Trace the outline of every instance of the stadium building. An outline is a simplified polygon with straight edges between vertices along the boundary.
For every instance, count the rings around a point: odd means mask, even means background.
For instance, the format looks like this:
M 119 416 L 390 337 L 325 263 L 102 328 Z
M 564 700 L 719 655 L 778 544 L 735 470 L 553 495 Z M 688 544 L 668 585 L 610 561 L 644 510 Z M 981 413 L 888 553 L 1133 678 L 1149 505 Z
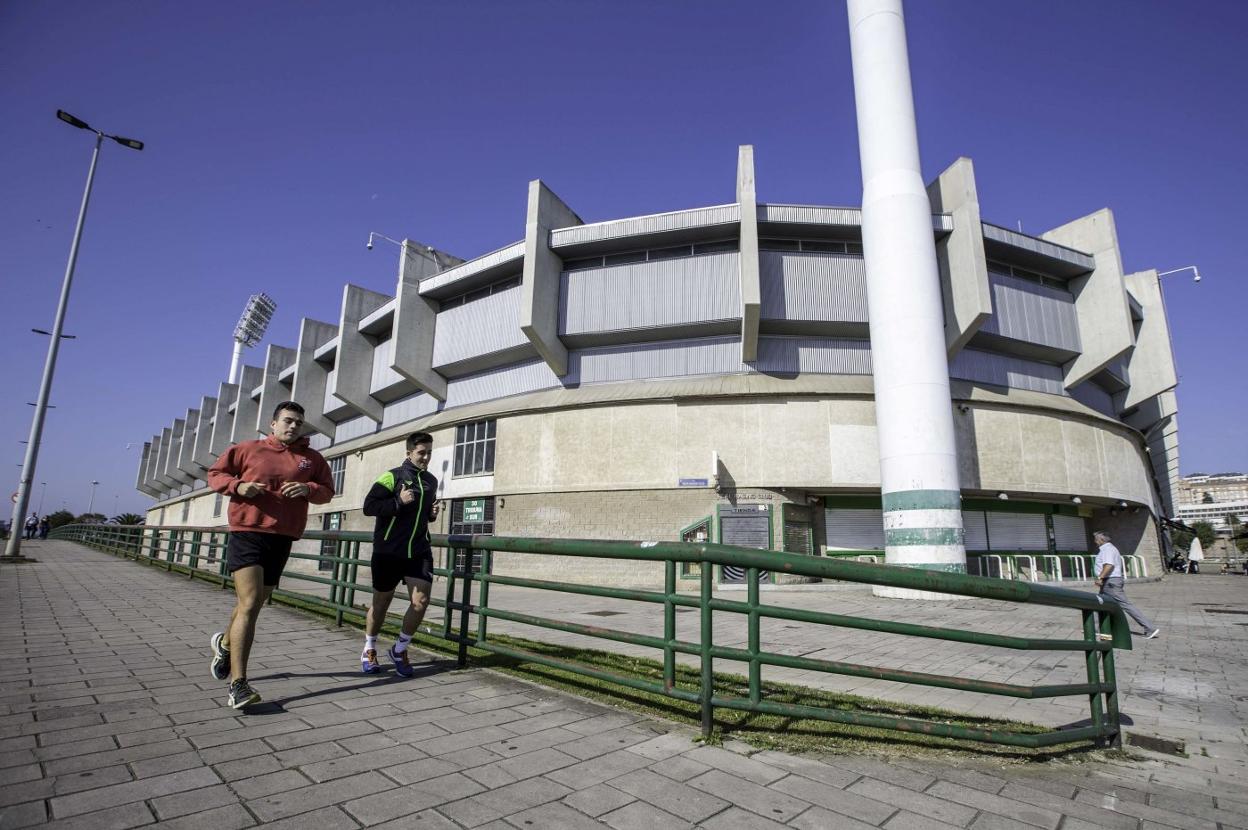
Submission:
M 403 437 L 419 428 L 435 435 L 433 464 L 445 503 L 441 531 L 525 536 L 717 541 L 817 555 L 884 548 L 880 463 L 860 208 L 757 202 L 751 146 L 738 153 L 735 199 L 730 203 L 586 223 L 541 180 L 530 183 L 523 239 L 466 260 L 410 240 L 404 241 L 393 295 L 345 285 L 338 320 L 303 320 L 296 343 L 268 346 L 262 364 L 243 366 L 239 384 L 204 382 L 205 396 L 170 416 L 144 447 L 136 487 L 154 498 L 149 525 L 224 526 L 223 500 L 204 485 L 205 470 L 230 443 L 265 435 L 274 403 L 291 398 L 305 406 L 313 443 L 330 460 L 339 496 L 312 511 L 309 528 L 370 529 L 360 509 L 369 484 L 403 457 Z M 982 220 L 973 163 L 961 157 L 927 186 L 943 303 L 945 342 L 968 570 L 979 573 L 992 553 L 1057 554 L 1090 550 L 1092 529 L 1107 528 L 1124 551 L 1158 562 L 1158 517 L 1173 515 L 1177 481 L 1176 374 L 1157 271 L 1124 274 L 1112 213 L 1105 209 L 1034 236 Z M 661 567 L 643 563 L 550 562 L 525 557 L 526 571 L 558 568 L 563 577 L 609 584 L 661 584 Z M 726 571 L 716 578 L 730 584 L 742 575 Z

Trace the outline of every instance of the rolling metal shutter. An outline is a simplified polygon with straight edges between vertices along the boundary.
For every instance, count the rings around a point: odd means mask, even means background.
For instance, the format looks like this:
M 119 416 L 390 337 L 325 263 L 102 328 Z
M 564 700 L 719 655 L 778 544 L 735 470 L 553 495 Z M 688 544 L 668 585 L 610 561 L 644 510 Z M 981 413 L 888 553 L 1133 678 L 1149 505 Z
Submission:
M 989 551 L 988 536 L 985 515 L 984 511 L 962 511 L 964 531 L 965 547 L 966 551 Z
M 1090 550 L 1090 544 L 1084 517 L 1055 515 L 1052 517 L 1055 536 L 1056 549 L 1060 551 L 1083 552 Z
M 986 516 L 989 541 L 992 551 L 1047 551 L 1048 547 L 1045 515 L 1037 513 L 1022 513 L 988 512 Z
M 885 546 L 881 509 L 855 509 L 829 508 L 825 511 L 826 545 L 830 550 L 884 550 Z

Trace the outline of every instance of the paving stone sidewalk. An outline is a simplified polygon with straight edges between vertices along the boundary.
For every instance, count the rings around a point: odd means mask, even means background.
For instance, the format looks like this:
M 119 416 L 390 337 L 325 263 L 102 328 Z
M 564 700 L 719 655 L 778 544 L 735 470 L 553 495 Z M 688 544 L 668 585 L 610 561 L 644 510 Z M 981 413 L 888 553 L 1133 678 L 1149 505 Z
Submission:
M 474 669 L 459 671 L 445 662 L 418 663 L 416 678 L 362 676 L 356 671 L 360 634 L 277 606 L 264 610 L 250 673 L 266 702 L 246 715 L 223 707 L 224 687 L 207 674 L 207 636 L 222 626 L 232 604 L 231 593 L 60 541 L 23 546 L 39 563 L 0 567 L 0 656 L 8 670 L 0 682 L 0 830 L 32 826 L 103 829 L 149 826 L 230 830 L 258 825 L 283 828 L 633 828 L 999 828 L 1248 828 L 1248 783 L 1242 723 L 1200 739 L 1200 751 L 1180 760 L 1142 753 L 1137 760 L 1011 764 L 973 758 L 838 756 L 815 758 L 695 744 L 695 733 Z M 1225 638 L 1228 632 L 1194 621 L 1208 615 L 1189 601 L 1188 611 L 1138 596 L 1164 627 L 1187 625 L 1204 633 L 1144 654 L 1135 673 L 1161 672 L 1163 693 L 1187 694 L 1178 674 L 1208 670 L 1206 653 L 1232 659 L 1226 643 L 1200 651 L 1200 639 Z M 1187 678 L 1198 706 L 1220 691 L 1196 676 Z M 1215 669 L 1241 683 L 1247 673 L 1240 659 Z M 1195 601 L 1218 603 L 1216 583 Z M 1232 643 L 1242 654 L 1243 636 L 1236 628 Z M 1243 593 L 1222 598 L 1230 611 Z

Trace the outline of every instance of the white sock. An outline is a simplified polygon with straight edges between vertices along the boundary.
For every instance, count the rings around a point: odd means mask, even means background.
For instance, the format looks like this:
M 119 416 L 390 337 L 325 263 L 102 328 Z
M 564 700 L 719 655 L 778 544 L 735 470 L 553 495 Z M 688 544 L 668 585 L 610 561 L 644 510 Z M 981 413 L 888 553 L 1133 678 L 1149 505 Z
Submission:
M 401 633 L 395 645 L 394 649 L 395 653 L 402 653 L 406 651 L 411 641 L 412 636 Z
M 376 650 L 377 642 L 377 636 L 366 636 L 364 648 L 364 652 L 371 650 Z

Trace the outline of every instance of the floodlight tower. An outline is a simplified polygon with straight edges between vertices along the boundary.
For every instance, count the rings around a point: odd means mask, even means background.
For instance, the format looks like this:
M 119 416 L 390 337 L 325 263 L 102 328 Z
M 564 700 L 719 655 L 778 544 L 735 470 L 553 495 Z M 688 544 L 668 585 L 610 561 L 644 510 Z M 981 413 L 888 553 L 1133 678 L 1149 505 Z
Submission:
M 229 379 L 229 384 L 237 383 L 243 349 L 256 346 L 263 337 L 276 308 L 276 303 L 267 294 L 259 293 L 250 297 L 235 328 L 233 337 L 234 343 Z

